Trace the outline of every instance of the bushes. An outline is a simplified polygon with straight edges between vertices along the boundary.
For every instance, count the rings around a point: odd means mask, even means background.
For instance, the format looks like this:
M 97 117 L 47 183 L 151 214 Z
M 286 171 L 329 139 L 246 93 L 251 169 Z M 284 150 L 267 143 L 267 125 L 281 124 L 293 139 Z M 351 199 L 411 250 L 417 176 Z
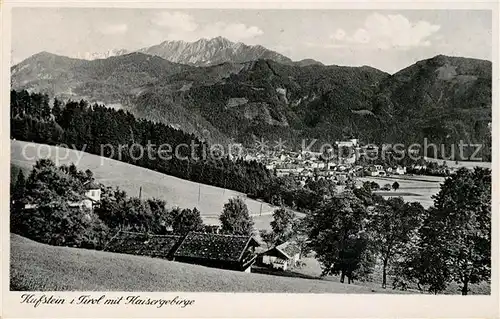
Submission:
M 84 185 L 88 182 L 93 182 L 93 173 L 89 170 L 84 172 L 77 170 L 75 165 L 57 167 L 50 159 L 37 160 L 27 180 L 24 177 L 23 171 L 19 171 L 15 183 L 11 183 L 11 232 L 15 233 L 40 242 L 52 245 L 99 249 L 119 230 L 126 230 L 154 234 L 166 234 L 171 226 L 176 233 L 184 234 L 190 231 L 202 231 L 203 223 L 198 209 L 179 209 L 167 210 L 165 201 L 154 199 L 143 200 L 138 198 L 128 197 L 125 192 L 117 188 L 105 187 L 100 185 L 102 193 L 101 200 L 93 205 L 93 209 L 86 208 L 85 203 L 86 198 Z
M 108 228 L 92 211 L 82 210 L 69 207 L 67 203 L 59 201 L 56 202 L 52 201 L 38 205 L 35 209 L 23 209 L 14 211 L 11 217 L 11 231 L 18 234 L 43 243 L 59 246 L 78 247 L 94 249 L 100 249 L 106 240 Z

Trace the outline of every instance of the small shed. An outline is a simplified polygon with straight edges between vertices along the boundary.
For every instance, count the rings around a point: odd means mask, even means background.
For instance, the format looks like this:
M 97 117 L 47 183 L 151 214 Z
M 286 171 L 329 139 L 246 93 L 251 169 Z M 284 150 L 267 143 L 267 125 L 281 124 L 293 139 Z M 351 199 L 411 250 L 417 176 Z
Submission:
M 274 247 L 262 253 L 259 257 L 259 263 L 266 266 L 276 269 L 286 270 L 295 265 L 300 258 L 300 249 L 296 243 L 289 241 Z
M 184 239 L 174 254 L 174 260 L 176 261 L 224 269 L 243 271 L 250 272 L 250 267 L 256 260 L 255 248 L 261 245 L 251 236 L 245 236 L 227 235 L 211 233 L 190 232 Z
M 183 237 L 179 235 L 154 235 L 143 233 L 124 231 L 120 231 L 108 242 L 104 248 L 105 251 L 128 254 L 152 257 L 171 260 L 175 251 L 180 244 Z

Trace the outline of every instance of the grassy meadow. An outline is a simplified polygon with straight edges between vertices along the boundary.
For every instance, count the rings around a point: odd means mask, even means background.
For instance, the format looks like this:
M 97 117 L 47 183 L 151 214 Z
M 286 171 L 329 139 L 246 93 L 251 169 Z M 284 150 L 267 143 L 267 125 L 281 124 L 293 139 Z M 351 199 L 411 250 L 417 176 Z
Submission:
M 190 208 L 197 207 L 200 211 L 204 222 L 208 224 L 219 224 L 219 217 L 224 205 L 230 198 L 245 195 L 235 191 L 189 181 L 181 179 L 129 164 L 83 152 L 58 147 L 20 141 L 11 141 L 11 167 L 13 175 L 17 169 L 30 170 L 38 158 L 52 158 L 58 165 L 74 163 L 81 170 L 90 169 L 98 182 L 108 186 L 118 186 L 130 196 L 139 196 L 139 187 L 142 187 L 142 198 L 158 198 L 166 201 L 169 207 L 178 206 L 182 208 Z M 270 229 L 270 224 L 275 207 L 246 197 L 246 203 L 255 223 L 255 229 Z
M 445 180 L 443 177 L 434 176 L 412 175 L 414 176 L 404 175 L 399 176 L 381 177 L 362 177 L 358 179 L 360 183 L 367 181 L 373 181 L 378 183 L 382 187 L 386 184 L 393 184 L 396 180 L 400 186 L 397 191 L 392 190 L 388 191 L 379 191 L 375 192 L 386 198 L 393 197 L 402 197 L 405 201 L 421 203 L 424 208 L 430 207 L 433 203 L 432 196 L 439 192 L 441 183 Z
M 469 168 L 479 167 L 486 168 L 490 168 L 491 170 L 491 162 L 468 161 L 458 161 L 444 160 L 426 157 L 423 158 L 427 161 L 430 161 L 438 163 L 440 165 L 446 164 L 447 167 L 454 168 L 460 168 L 464 167 Z
M 23 291 L 157 291 L 212 292 L 264 292 L 287 293 L 395 293 L 396 291 L 380 289 L 321 280 L 284 277 L 224 270 L 152 258 L 73 248 L 51 246 L 35 242 L 15 234 L 11 234 L 10 290 Z

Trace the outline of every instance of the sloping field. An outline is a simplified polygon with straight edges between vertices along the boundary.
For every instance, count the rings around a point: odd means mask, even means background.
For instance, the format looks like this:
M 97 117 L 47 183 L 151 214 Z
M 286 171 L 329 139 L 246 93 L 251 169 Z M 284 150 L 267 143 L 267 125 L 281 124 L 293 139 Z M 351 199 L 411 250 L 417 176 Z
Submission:
M 431 197 L 439 192 L 441 183 L 444 183 L 445 177 L 420 175 L 394 175 L 396 176 L 384 177 L 362 177 L 358 179 L 361 183 L 365 181 L 376 181 L 381 187 L 388 183 L 392 185 L 396 180 L 400 184 L 400 188 L 397 191 L 377 192 L 385 198 L 394 197 L 401 197 L 406 201 L 414 202 L 415 201 L 419 202 L 426 208 L 430 207 L 433 203 L 433 199 Z M 491 169 L 491 162 L 453 161 L 446 161 L 429 158 L 425 158 L 425 160 L 438 162 L 439 166 L 444 163 L 451 168 L 460 168 L 465 167 L 471 169 L 475 167 L 487 168 Z
M 35 242 L 15 234 L 11 234 L 11 261 L 10 278 L 11 290 L 54 291 L 169 291 L 200 292 L 268 292 L 291 293 L 363 293 L 382 292 L 382 289 L 373 289 L 361 286 L 344 284 L 328 281 L 265 275 L 224 270 L 152 258 L 73 248 L 51 246 Z M 383 293 L 396 293 L 391 290 L 387 290 Z
M 413 176 L 404 175 L 402 176 L 380 177 L 363 177 L 359 178 L 359 182 L 369 181 L 373 181 L 378 183 L 382 187 L 386 184 L 393 184 L 396 180 L 400 186 L 397 191 L 391 190 L 392 191 L 377 192 L 385 198 L 394 197 L 402 197 L 405 201 L 421 203 L 424 208 L 430 207 L 433 203 L 432 196 L 439 192 L 441 183 L 444 181 L 444 177 L 428 176 L 423 176 L 419 175 Z
M 221 188 L 193 182 L 181 179 L 129 164 L 79 151 L 41 144 L 18 141 L 11 141 L 11 164 L 24 169 L 30 169 L 39 158 L 51 158 L 58 165 L 74 163 L 81 170 L 89 169 L 94 172 L 96 180 L 107 186 L 117 186 L 126 191 L 129 196 L 138 196 L 140 187 L 142 186 L 142 198 L 157 198 L 165 200 L 169 207 L 178 206 L 182 208 L 190 208 L 197 207 L 200 211 L 205 223 L 210 224 L 219 224 L 218 217 L 222 211 L 224 205 L 230 198 L 245 195 L 238 192 Z M 272 218 L 272 213 L 275 208 L 265 203 L 246 198 L 246 203 L 254 220 L 256 229 L 269 229 Z
M 490 162 L 468 161 L 458 161 L 444 160 L 426 157 L 423 158 L 427 161 L 437 162 L 440 165 L 446 164 L 448 166 L 446 167 L 455 168 L 460 168 L 465 167 L 470 169 L 475 167 L 490 168 L 491 170 L 492 163 Z

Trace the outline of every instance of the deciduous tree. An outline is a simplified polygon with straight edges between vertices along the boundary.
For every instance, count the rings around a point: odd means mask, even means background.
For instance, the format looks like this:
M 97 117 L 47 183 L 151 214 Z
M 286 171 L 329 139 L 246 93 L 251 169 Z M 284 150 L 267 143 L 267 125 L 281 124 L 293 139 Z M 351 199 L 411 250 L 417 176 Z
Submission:
M 341 282 L 345 281 L 343 277 L 347 276 L 350 284 L 358 269 L 362 268 L 363 262 L 370 260 L 365 254 L 369 254 L 366 236 L 364 233 L 364 226 L 367 216 L 367 210 L 361 201 L 350 192 L 346 191 L 345 193 L 334 197 L 311 215 L 310 246 L 314 251 L 323 268 L 323 275 L 334 274 L 341 274 Z
M 420 232 L 419 254 L 417 258 L 417 275 L 422 283 L 427 284 L 430 291 L 436 293 L 443 291 L 451 281 L 461 284 L 461 291 L 463 295 L 467 295 L 469 290 L 469 284 L 489 280 L 491 275 L 491 169 L 477 168 L 470 170 L 462 168 L 455 174 L 445 180 L 440 191 L 434 198 L 434 205 L 430 208 Z
M 273 232 L 274 238 L 274 244 L 278 245 L 287 241 L 293 236 L 293 227 L 296 216 L 294 212 L 288 209 L 282 207 L 277 209 L 273 213 L 273 219 L 270 224 Z
M 392 185 L 392 190 L 393 188 L 396 192 L 398 190 L 400 186 L 398 182 L 396 180 Z
M 386 289 L 387 279 L 387 271 L 388 267 L 394 258 L 402 253 L 412 239 L 416 237 L 423 218 L 424 208 L 418 203 L 406 203 L 400 198 L 389 198 L 391 199 L 378 204 L 371 210 L 367 229 L 369 230 L 371 238 L 373 242 L 373 248 L 381 258 L 382 262 L 382 270 L 383 274 L 382 287 Z
M 203 221 L 200 214 L 199 210 L 195 208 L 191 210 L 192 209 L 184 209 L 174 208 L 171 213 L 172 226 L 174 233 L 182 234 L 186 234 L 191 231 L 199 231 L 203 230 Z
M 234 198 L 230 198 L 228 203 L 224 204 L 223 212 L 220 216 L 220 220 L 222 225 L 221 230 L 222 232 L 227 234 L 242 235 L 251 235 L 253 230 L 253 221 L 250 215 L 246 203 L 239 197 Z

